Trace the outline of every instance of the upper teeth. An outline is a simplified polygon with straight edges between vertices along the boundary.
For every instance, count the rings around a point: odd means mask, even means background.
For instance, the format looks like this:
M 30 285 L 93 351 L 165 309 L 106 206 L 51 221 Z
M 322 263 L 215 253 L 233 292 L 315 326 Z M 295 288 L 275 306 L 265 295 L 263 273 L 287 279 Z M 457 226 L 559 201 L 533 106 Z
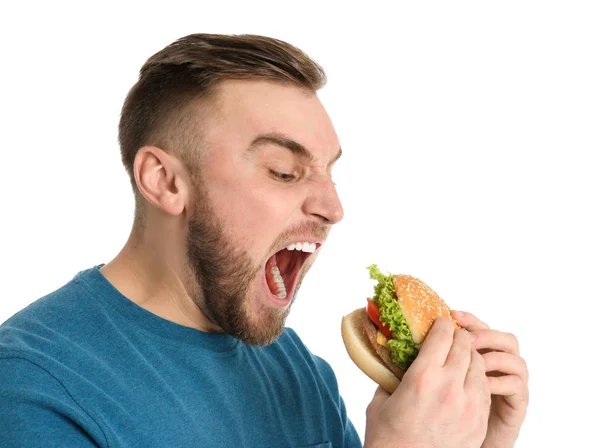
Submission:
M 297 250 L 305 252 L 312 253 L 316 250 L 316 243 L 302 242 L 296 242 L 298 243 L 291 244 L 287 246 L 287 250 Z

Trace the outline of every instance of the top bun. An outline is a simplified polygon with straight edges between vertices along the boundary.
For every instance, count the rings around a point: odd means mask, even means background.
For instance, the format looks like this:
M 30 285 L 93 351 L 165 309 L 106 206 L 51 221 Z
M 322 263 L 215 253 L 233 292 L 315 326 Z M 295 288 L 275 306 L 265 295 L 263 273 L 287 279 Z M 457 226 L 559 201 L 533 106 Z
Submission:
M 451 316 L 450 310 L 447 304 L 441 299 L 437 293 L 422 281 L 414 277 L 407 275 L 396 275 L 392 277 L 399 305 L 410 329 L 415 343 L 419 347 L 426 337 L 435 319 L 439 317 L 444 317 L 450 319 L 457 328 L 461 328 Z

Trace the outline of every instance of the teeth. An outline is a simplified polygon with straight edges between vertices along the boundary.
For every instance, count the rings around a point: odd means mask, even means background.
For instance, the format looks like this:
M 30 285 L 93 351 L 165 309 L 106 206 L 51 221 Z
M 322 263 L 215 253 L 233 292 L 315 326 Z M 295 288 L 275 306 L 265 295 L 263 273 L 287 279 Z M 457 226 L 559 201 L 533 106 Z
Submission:
M 284 284 L 284 281 L 279 270 L 277 266 L 275 266 L 271 268 L 272 275 L 278 287 L 278 293 L 274 296 L 280 299 L 284 299 L 287 295 L 287 291 Z
M 285 289 L 280 289 L 280 292 L 274 297 L 281 299 L 285 299 L 287 295 L 287 291 L 286 293 Z
M 315 252 L 316 248 L 316 243 L 300 242 L 296 242 L 298 243 L 291 244 L 287 246 L 287 250 L 291 250 L 289 251 L 296 250 L 311 253 Z
M 271 270 L 274 280 L 278 283 L 283 283 L 283 279 L 279 270 L 278 267 L 273 267 Z

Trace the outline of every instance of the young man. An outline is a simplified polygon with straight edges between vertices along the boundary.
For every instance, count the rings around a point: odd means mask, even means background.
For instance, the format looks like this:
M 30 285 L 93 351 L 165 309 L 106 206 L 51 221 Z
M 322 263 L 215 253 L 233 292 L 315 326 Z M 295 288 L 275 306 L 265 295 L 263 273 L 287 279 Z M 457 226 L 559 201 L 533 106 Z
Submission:
M 119 129 L 122 159 L 132 183 L 136 201 L 134 225 L 128 242 L 113 260 L 78 273 L 68 284 L 24 309 L 0 326 L 0 445 L 8 447 L 36 446 L 243 447 L 360 447 L 360 439 L 346 414 L 333 371 L 325 361 L 311 354 L 285 322 L 301 280 L 314 261 L 331 228 L 344 214 L 329 173 L 342 152 L 334 128 L 316 93 L 326 82 L 322 69 L 298 49 L 278 40 L 257 36 L 197 35 L 182 38 L 148 59 L 124 104 Z M 366 446 L 513 446 L 527 407 L 527 371 L 513 336 L 491 330 L 467 313 L 455 318 L 476 337 L 454 329 L 448 320 L 438 319 L 418 358 L 392 397 L 378 389 L 367 413 Z M 499 371 L 506 375 L 486 377 L 486 371 Z M 476 350 L 495 350 L 481 356 Z

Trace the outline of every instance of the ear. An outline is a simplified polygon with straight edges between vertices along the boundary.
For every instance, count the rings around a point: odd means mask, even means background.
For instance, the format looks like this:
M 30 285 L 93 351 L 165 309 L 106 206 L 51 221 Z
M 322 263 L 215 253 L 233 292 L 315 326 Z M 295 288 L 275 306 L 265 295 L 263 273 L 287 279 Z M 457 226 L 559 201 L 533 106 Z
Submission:
M 139 191 L 152 205 L 170 215 L 176 216 L 182 213 L 186 207 L 189 195 L 186 172 L 184 166 L 178 159 L 158 147 L 146 146 L 138 150 L 134 162 L 133 171 Z

